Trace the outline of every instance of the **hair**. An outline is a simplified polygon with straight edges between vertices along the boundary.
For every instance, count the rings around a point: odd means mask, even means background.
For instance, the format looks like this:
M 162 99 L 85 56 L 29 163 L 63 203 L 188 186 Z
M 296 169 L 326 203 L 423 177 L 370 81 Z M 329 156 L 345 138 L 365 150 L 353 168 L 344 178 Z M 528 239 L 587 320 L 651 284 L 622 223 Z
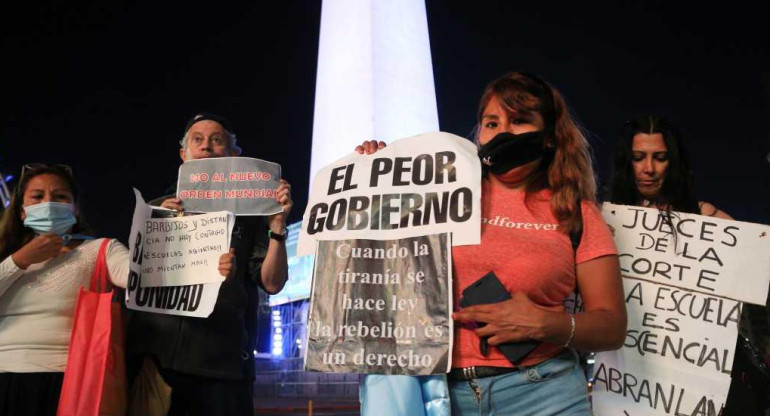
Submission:
M 12 196 L 10 204 L 4 212 L 0 226 L 0 259 L 5 259 L 29 242 L 36 235 L 32 230 L 24 226 L 22 219 L 24 193 L 30 180 L 38 175 L 49 174 L 58 176 L 67 186 L 73 196 L 73 204 L 78 207 L 79 189 L 71 173 L 65 168 L 55 165 L 41 165 L 24 171 Z M 80 209 L 76 215 L 77 222 L 73 227 L 73 233 L 85 234 L 90 235 L 91 231 L 84 218 Z
M 612 203 L 628 205 L 638 205 L 643 198 L 637 188 L 632 161 L 634 136 L 640 133 L 652 135 L 660 133 L 667 148 L 669 164 L 657 202 L 667 211 L 675 211 L 700 214 L 700 210 L 695 190 L 693 173 L 690 160 L 685 149 L 681 132 L 673 123 L 655 115 L 643 115 L 624 124 L 614 148 L 612 182 L 610 199 Z
M 566 233 L 578 231 L 583 227 L 579 204 L 581 200 L 596 202 L 596 182 L 590 148 L 582 130 L 572 116 L 562 95 L 554 88 L 536 76 L 514 72 L 502 76 L 487 86 L 481 98 L 477 117 L 476 140 L 485 108 L 492 98 L 496 96 L 505 111 L 527 113 L 537 112 L 542 115 L 545 125 L 546 136 L 544 145 L 548 150 L 525 188 L 527 198 L 535 192 L 545 189 L 551 190 L 550 207 L 552 212 L 560 224 L 559 228 Z
M 228 149 L 233 152 L 237 155 L 241 154 L 242 150 L 237 144 L 237 140 L 236 135 L 226 129 L 224 129 L 226 136 L 228 140 Z M 188 151 L 189 135 L 189 129 L 184 135 L 180 141 L 180 145 L 186 153 Z

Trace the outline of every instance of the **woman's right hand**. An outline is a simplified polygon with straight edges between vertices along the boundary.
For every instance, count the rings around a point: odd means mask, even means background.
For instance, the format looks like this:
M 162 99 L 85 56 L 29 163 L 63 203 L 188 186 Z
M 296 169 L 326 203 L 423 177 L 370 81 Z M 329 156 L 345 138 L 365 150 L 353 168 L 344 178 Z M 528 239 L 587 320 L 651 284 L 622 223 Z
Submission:
M 182 205 L 182 200 L 178 198 L 171 198 L 164 200 L 161 205 L 161 207 L 178 211 L 183 213 L 184 209 Z
M 355 151 L 360 154 L 372 154 L 376 152 L 380 149 L 386 148 L 385 142 L 381 141 L 373 140 L 365 141 L 360 145 L 355 148 Z
M 13 262 L 23 271 L 33 264 L 39 263 L 58 256 L 63 248 L 63 240 L 58 234 L 44 234 L 35 237 L 12 255 Z

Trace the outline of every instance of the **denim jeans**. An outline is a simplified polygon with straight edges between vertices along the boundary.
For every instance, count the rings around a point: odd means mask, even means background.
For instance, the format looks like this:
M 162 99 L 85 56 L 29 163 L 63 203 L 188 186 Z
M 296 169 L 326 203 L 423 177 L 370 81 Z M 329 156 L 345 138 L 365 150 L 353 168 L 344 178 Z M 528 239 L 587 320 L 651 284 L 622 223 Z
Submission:
M 539 416 L 558 415 L 590 415 L 590 405 L 588 397 L 586 378 L 573 351 L 565 351 L 558 356 L 537 365 L 529 367 L 521 367 L 519 371 L 467 381 L 449 381 L 452 415 L 502 416 L 535 415 Z

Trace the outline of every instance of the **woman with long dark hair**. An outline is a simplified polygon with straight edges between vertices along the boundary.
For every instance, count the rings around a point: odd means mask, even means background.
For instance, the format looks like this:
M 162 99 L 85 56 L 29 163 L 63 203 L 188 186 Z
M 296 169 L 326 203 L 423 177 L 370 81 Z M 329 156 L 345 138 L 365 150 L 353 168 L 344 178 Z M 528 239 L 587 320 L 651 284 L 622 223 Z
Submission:
M 76 302 L 81 286 L 88 287 L 100 247 L 104 239 L 94 239 L 79 209 L 77 184 L 68 166 L 36 164 L 24 167 L 9 207 L 4 213 L 0 230 L 0 415 L 56 415 L 67 358 Z M 106 261 L 113 284 L 125 288 L 128 273 L 128 255 L 126 247 L 116 240 L 111 240 L 107 246 Z
M 660 208 L 664 219 L 670 222 L 677 211 L 726 219 L 734 219 L 708 202 L 698 201 L 690 159 L 687 153 L 680 130 L 672 122 L 655 115 L 644 115 L 625 123 L 614 149 L 613 172 L 611 202 L 617 204 Z M 732 380 L 723 415 L 738 415 L 763 414 L 770 405 L 770 374 L 764 361 L 767 355 L 763 341 L 768 339 L 768 317 L 766 307 L 744 304 L 732 372 Z
M 658 116 L 652 115 L 644 115 L 624 124 L 614 150 L 611 202 L 617 204 L 656 207 L 668 212 L 674 211 L 704 215 L 727 219 L 733 219 L 728 215 L 707 202 L 698 202 L 696 195 L 692 167 L 679 130 L 676 125 Z
M 454 299 L 459 300 L 463 291 L 491 270 L 512 298 L 498 303 L 466 307 L 453 315 L 457 323 L 449 386 L 452 414 L 467 415 L 588 415 L 590 411 L 586 380 L 573 349 L 596 351 L 615 349 L 622 345 L 625 336 L 626 316 L 617 253 L 611 234 L 596 205 L 596 184 L 588 145 L 559 92 L 536 76 L 520 73 L 509 73 L 491 83 L 483 93 L 479 107 L 476 139 L 485 173 L 482 183 L 482 218 L 480 245 L 452 247 Z M 576 287 L 583 297 L 585 313 L 573 314 L 566 313 L 563 303 Z M 536 345 L 533 350 L 522 356 L 504 352 L 524 342 Z M 381 143 L 369 141 L 356 148 L 361 153 L 371 153 L 382 147 Z

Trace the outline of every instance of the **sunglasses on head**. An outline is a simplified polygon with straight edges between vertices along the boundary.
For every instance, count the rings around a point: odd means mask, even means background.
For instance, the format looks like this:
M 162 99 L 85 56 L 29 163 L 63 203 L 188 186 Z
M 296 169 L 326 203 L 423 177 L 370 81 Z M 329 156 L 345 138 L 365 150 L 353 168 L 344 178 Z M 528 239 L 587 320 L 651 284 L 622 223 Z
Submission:
M 42 170 L 49 169 L 58 170 L 66 174 L 70 179 L 74 178 L 73 171 L 69 165 L 61 164 L 30 163 L 22 166 L 21 174 L 17 183 L 17 188 L 20 187 L 25 175 L 29 175 Z
M 73 174 L 72 168 L 68 165 L 58 164 L 32 163 L 23 165 L 21 170 L 20 181 L 27 174 L 36 171 L 46 169 L 58 169 L 63 171 L 67 173 L 72 178 Z

